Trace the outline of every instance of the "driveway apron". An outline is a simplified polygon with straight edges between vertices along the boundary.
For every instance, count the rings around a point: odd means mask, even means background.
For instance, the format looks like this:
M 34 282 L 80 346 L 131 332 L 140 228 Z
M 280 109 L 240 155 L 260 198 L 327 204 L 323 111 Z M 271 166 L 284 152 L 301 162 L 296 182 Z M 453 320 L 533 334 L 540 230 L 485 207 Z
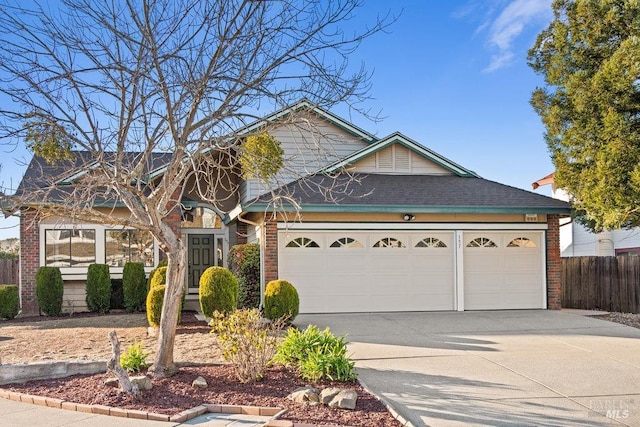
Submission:
M 312 323 L 322 328 L 328 327 L 337 335 L 348 335 L 350 353 L 355 360 L 360 380 L 414 426 L 446 426 L 465 425 L 572 426 L 583 425 L 640 426 L 640 330 L 622 325 L 563 311 L 539 310 L 517 311 L 342 314 L 299 315 L 294 323 L 301 329 Z

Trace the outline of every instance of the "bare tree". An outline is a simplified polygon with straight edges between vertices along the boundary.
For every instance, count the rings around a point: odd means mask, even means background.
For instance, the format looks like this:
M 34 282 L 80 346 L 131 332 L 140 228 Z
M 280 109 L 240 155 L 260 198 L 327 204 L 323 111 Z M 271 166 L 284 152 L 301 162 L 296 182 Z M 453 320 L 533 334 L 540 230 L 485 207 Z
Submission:
M 19 1 L 3 1 L 0 10 L 0 91 L 13 102 L 0 105 L 0 137 L 7 141 L 22 144 L 51 161 L 68 162 L 71 169 L 85 171 L 73 177 L 73 186 L 54 181 L 35 192 L 5 199 L 17 209 L 37 203 L 44 214 L 63 215 L 88 221 L 127 226 L 151 232 L 168 258 L 167 285 L 154 367 L 156 376 L 170 375 L 174 371 L 173 348 L 186 267 L 186 245 L 167 219 L 186 191 L 215 206 L 225 205 L 221 199 L 235 192 L 237 165 L 233 158 L 243 137 L 235 132 L 262 113 L 304 98 L 325 109 L 341 103 L 366 114 L 361 107 L 368 96 L 369 76 L 361 65 L 354 68 L 347 59 L 362 40 L 384 29 L 392 21 L 385 16 L 358 30 L 345 31 L 343 26 L 362 5 L 360 0 L 165 0 L 117 1 L 63 0 L 57 5 L 37 4 L 30 9 Z M 131 217 L 116 218 L 103 208 L 105 201 L 117 201 L 128 208 Z M 62 202 L 43 206 L 44 199 Z M 84 150 L 85 156 L 74 155 L 75 150 Z

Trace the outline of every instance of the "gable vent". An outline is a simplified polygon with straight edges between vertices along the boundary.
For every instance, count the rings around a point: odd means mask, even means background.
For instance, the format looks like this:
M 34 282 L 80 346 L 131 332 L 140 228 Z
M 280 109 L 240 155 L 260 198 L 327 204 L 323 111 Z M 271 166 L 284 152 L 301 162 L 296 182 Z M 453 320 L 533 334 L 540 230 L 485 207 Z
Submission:
M 376 154 L 377 158 L 377 169 L 380 171 L 393 171 L 394 164 L 393 157 L 393 151 L 390 147 L 381 151 Z
M 410 151 L 404 147 L 396 146 L 394 148 L 395 159 L 394 157 L 394 170 L 397 172 L 410 172 Z

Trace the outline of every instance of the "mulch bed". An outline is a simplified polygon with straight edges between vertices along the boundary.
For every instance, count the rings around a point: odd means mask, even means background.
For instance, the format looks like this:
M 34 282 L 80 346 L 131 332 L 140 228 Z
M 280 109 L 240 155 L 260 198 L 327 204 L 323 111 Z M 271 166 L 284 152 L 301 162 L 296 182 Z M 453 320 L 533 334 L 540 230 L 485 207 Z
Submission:
M 382 426 L 401 427 L 400 423 L 391 416 L 385 405 L 356 382 L 346 383 L 324 381 L 316 384 L 308 384 L 286 368 L 278 366 L 270 367 L 262 380 L 252 384 L 243 384 L 237 381 L 232 365 L 195 365 L 182 367 L 177 374 L 169 378 L 152 378 L 153 388 L 136 397 L 120 392 L 118 388 L 105 385 L 106 380 L 114 377 L 109 373 L 75 376 L 67 378 L 34 381 L 23 384 L 14 384 L 1 386 L 6 390 L 60 399 L 81 404 L 100 405 L 172 415 L 205 403 L 214 404 L 279 407 L 287 410 L 282 418 L 299 423 L 346 426 Z M 320 389 L 332 386 L 353 389 L 358 393 L 357 408 L 352 411 L 292 402 L 285 397 L 294 390 L 307 384 Z M 205 323 L 196 319 L 195 312 L 183 311 L 176 334 L 184 334 L 208 332 L 211 328 Z M 57 318 L 43 316 L 14 319 L 2 324 L 53 320 Z M 199 376 L 204 377 L 208 384 L 206 389 L 192 388 L 192 381 Z M 74 313 L 73 318 L 96 317 L 96 313 Z M 68 314 L 58 319 L 69 319 Z M 124 314 L 120 311 L 112 314 Z
M 107 406 L 173 415 L 205 403 L 214 404 L 279 407 L 288 410 L 282 418 L 296 422 L 326 425 L 353 426 L 402 426 L 399 422 L 392 417 L 382 402 L 367 392 L 357 383 L 344 383 L 322 382 L 312 385 L 320 389 L 331 386 L 354 389 L 358 394 L 357 408 L 353 411 L 330 408 L 320 405 L 299 404 L 286 399 L 287 395 L 297 388 L 308 384 L 299 379 L 288 370 L 282 367 L 270 367 L 261 381 L 251 384 L 243 384 L 237 381 L 232 367 L 228 365 L 182 367 L 176 375 L 169 378 L 153 379 L 153 388 L 136 397 L 121 392 L 116 388 L 104 384 L 105 380 L 113 377 L 109 373 L 90 375 L 81 375 L 63 379 L 33 381 L 25 384 L 15 384 L 2 386 L 6 390 L 56 398 L 77 403 Z M 204 377 L 208 384 L 206 389 L 194 389 L 191 384 L 199 376 Z

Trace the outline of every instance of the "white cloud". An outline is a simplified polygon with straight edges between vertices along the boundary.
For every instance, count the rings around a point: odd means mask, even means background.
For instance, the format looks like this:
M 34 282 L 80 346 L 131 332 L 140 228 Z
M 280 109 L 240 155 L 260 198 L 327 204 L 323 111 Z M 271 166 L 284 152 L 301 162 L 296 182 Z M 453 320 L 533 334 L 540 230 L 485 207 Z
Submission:
M 488 28 L 488 43 L 490 48 L 497 52 L 492 55 L 490 64 L 483 70 L 486 72 L 491 72 L 510 64 L 515 55 L 513 46 L 516 39 L 522 34 L 525 29 L 533 24 L 538 24 L 541 22 L 548 22 L 552 17 L 551 0 L 512 0 L 503 8 L 499 12 L 498 16 L 490 21 L 489 25 L 485 24 L 482 26 Z

